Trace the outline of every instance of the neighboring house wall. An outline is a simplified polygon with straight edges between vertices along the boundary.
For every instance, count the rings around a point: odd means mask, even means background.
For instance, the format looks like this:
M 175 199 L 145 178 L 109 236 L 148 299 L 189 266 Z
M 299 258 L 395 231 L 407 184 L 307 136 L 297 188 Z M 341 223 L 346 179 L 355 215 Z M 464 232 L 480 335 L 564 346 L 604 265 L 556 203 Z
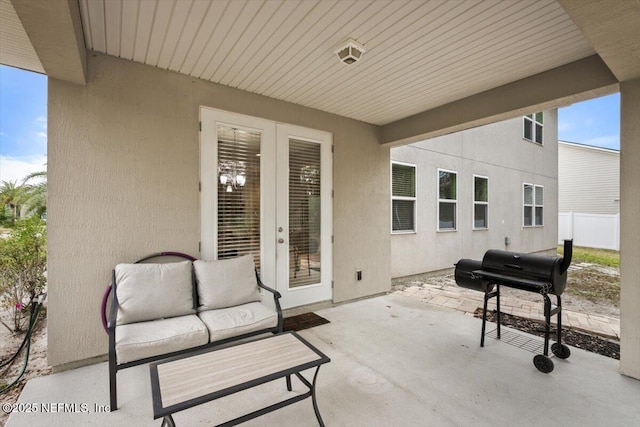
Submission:
M 558 180 L 559 212 L 574 212 L 596 214 L 618 214 L 620 210 L 620 151 L 577 144 L 563 141 L 558 141 L 558 161 L 559 165 Z
M 199 149 L 198 120 L 201 105 L 332 132 L 335 150 L 333 164 L 334 199 L 333 300 L 339 302 L 386 292 L 390 289 L 390 236 L 387 232 L 389 205 L 389 148 L 380 147 L 376 127 L 342 117 L 218 85 L 168 71 L 92 52 L 88 59 L 88 83 L 82 86 L 50 78 L 48 91 L 49 235 L 48 361 L 53 366 L 84 364 L 87 359 L 103 356 L 107 351 L 107 338 L 100 321 L 99 309 L 103 291 L 110 280 L 111 269 L 119 262 L 131 262 L 152 252 L 175 250 L 197 255 L 200 238 Z M 362 280 L 356 281 L 356 269 L 364 271 Z
M 503 249 L 521 252 L 555 251 L 557 239 L 557 191 L 558 173 L 557 150 L 557 110 L 544 112 L 544 145 L 523 140 L 523 119 L 519 118 L 484 126 L 406 146 L 391 149 L 391 159 L 416 165 L 417 183 L 417 208 L 416 233 L 391 234 L 391 276 L 397 277 L 450 268 L 461 258 L 481 259 L 487 249 Z M 457 231 L 437 231 L 438 180 L 438 169 L 457 171 Z M 544 225 L 540 227 L 523 227 L 523 186 L 525 182 L 544 186 Z M 473 175 L 489 177 L 488 229 L 484 230 L 473 230 Z M 508 236 L 511 245 L 504 245 Z
M 559 165 L 558 180 L 559 202 L 559 222 L 558 239 L 574 239 L 574 245 L 607 249 L 620 250 L 620 151 L 562 141 L 558 142 L 558 159 Z

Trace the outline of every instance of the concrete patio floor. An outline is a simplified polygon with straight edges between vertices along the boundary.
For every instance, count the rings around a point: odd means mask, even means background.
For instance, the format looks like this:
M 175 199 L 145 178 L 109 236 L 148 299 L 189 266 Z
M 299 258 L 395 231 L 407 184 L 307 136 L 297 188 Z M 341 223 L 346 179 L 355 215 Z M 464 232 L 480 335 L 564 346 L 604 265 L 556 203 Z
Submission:
M 458 311 L 392 294 L 317 311 L 331 322 L 299 333 L 333 360 L 321 368 L 318 378 L 318 405 L 327 426 L 534 426 L 542 425 L 575 426 L 631 426 L 640 424 L 640 382 L 618 374 L 618 361 L 574 348 L 568 360 L 554 358 L 555 370 L 549 374 L 539 373 L 532 364 L 533 353 L 490 338 L 486 340 L 484 349 L 479 346 L 481 321 Z M 153 420 L 148 364 L 128 369 L 118 373 L 120 409 L 111 413 L 98 412 L 108 401 L 108 379 L 106 362 L 95 365 L 33 379 L 26 386 L 18 402 L 40 409 L 37 413 L 13 413 L 8 421 L 7 427 L 30 426 L 161 426 L 161 420 Z M 277 381 L 178 413 L 174 416 L 177 426 L 209 426 L 223 422 L 288 396 L 284 381 Z M 310 399 L 247 422 L 247 426 L 317 426 Z M 78 412 L 70 412 L 60 405 L 57 413 L 43 413 L 41 403 L 74 403 Z M 294 378 L 294 391 L 302 392 L 303 388 Z

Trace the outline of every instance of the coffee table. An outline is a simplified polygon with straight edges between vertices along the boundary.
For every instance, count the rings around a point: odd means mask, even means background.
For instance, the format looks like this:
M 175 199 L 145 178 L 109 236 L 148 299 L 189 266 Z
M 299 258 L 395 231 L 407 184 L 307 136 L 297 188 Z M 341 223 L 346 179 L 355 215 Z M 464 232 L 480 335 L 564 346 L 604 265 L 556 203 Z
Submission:
M 219 425 L 224 426 L 236 425 L 281 408 L 311 397 L 315 414 L 320 426 L 325 427 L 317 405 L 315 387 L 320 365 L 330 362 L 329 358 L 293 331 L 264 338 L 219 349 L 206 349 L 193 352 L 155 363 L 150 364 L 154 420 L 163 417 L 162 427 L 174 427 L 173 413 L 180 411 L 279 379 L 286 378 L 287 389 L 291 391 L 291 376 L 296 375 L 309 391 L 258 410 Z M 301 372 L 316 367 L 312 382 L 303 377 Z

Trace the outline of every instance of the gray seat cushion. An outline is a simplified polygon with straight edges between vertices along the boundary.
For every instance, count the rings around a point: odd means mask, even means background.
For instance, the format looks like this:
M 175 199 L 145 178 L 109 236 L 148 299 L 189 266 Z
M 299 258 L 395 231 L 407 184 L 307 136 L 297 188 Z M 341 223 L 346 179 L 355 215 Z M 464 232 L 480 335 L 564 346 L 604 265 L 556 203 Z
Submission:
M 204 311 L 198 314 L 199 317 L 209 330 L 210 341 L 212 342 L 268 328 L 276 327 L 278 322 L 278 316 L 276 311 L 259 302 L 253 302 L 230 308 Z
M 116 351 L 118 363 L 123 363 L 191 348 L 206 344 L 209 340 L 209 335 L 206 327 L 195 314 L 190 315 L 144 322 L 135 323 L 117 326 L 116 332 Z

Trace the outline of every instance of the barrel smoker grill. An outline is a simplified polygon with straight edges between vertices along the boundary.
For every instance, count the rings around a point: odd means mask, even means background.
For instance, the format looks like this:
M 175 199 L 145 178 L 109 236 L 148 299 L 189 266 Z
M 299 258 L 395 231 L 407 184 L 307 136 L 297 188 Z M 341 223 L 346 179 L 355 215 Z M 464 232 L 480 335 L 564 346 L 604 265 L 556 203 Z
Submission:
M 535 367 L 540 371 L 546 373 L 553 371 L 554 367 L 553 361 L 548 356 L 551 319 L 552 315 L 557 315 L 557 342 L 551 346 L 551 350 L 556 357 L 566 360 L 570 355 L 570 349 L 565 345 L 561 343 L 561 314 L 562 310 L 561 295 L 564 291 L 566 286 L 567 272 L 572 256 L 572 240 L 564 240 L 564 258 L 557 257 L 526 254 L 497 250 L 488 250 L 481 261 L 466 259 L 462 259 L 455 265 L 455 279 L 458 286 L 484 292 L 484 300 L 482 330 L 481 335 L 481 346 L 483 348 L 486 325 L 487 306 L 490 299 L 496 297 L 497 338 L 500 339 L 500 287 L 504 286 L 541 294 L 544 300 L 545 329 L 544 344 L 544 354 L 535 356 L 533 360 Z M 550 295 L 556 295 L 556 304 L 553 308 Z

